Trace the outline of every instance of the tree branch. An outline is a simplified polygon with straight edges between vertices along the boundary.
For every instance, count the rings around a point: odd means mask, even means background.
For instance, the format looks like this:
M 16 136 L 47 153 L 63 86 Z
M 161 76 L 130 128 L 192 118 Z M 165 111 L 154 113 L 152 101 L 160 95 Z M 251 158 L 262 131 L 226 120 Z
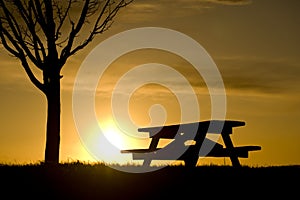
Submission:
M 8 32 L 7 30 L 3 29 L 2 24 L 1 22 L 0 27 L 0 37 L 3 45 L 8 51 L 21 60 L 22 65 L 26 72 L 26 73 L 33 84 L 39 89 L 44 92 L 45 92 L 45 88 L 43 84 L 36 78 L 29 66 L 25 55 L 23 51 L 16 41 L 13 38 Z M 12 44 L 16 50 L 9 46 L 6 40 L 6 36 L 8 39 Z
M 34 50 L 36 59 L 38 63 L 37 62 L 37 67 L 41 69 L 43 65 L 42 60 L 44 60 L 46 56 L 46 54 L 44 46 L 41 40 L 37 34 L 38 31 L 36 29 L 36 24 L 33 20 L 31 12 L 32 12 L 32 5 L 29 4 L 27 8 L 27 9 L 18 1 L 16 1 L 15 4 L 18 9 L 18 10 L 21 15 L 21 16 L 29 30 L 31 35 L 28 36 L 28 38 L 30 38 L 33 49 Z M 40 56 L 40 51 L 41 53 L 43 57 Z
M 20 58 L 23 68 L 25 69 L 26 73 L 33 84 L 44 93 L 46 92 L 46 90 L 45 85 L 40 82 L 35 76 L 29 66 L 25 56 L 23 56 Z
M 19 57 L 20 56 L 18 51 L 14 50 L 12 47 L 11 48 L 7 42 L 5 37 L 3 33 L 6 31 L 4 30 L 3 29 L 1 23 L 0 25 L 0 36 L 2 44 L 4 47 L 6 49 L 12 54 L 16 57 Z
M 74 40 L 74 39 L 77 33 L 74 35 L 72 35 L 73 38 L 71 39 L 71 34 L 70 35 L 69 42 L 67 46 L 65 48 L 62 53 L 61 60 L 61 62 L 65 63 L 68 57 L 72 56 L 73 55 L 80 50 L 87 46 L 94 38 L 97 34 L 101 34 L 109 28 L 111 24 L 109 24 L 116 15 L 121 8 L 126 6 L 132 2 L 133 0 L 128 1 L 122 0 L 116 5 L 115 5 L 114 9 L 110 10 L 111 3 L 112 1 L 111 0 L 107 0 L 103 7 L 102 8 L 95 22 L 92 30 L 87 39 L 82 42 L 82 43 L 75 47 L 71 51 Z M 101 24 L 101 19 L 103 18 L 106 13 L 107 15 Z M 83 24 L 80 27 L 81 30 Z M 86 16 L 88 13 L 87 11 Z M 74 32 L 76 32 L 75 29 Z M 83 20 L 82 23 L 84 22 Z
M 61 60 L 65 60 L 70 56 L 69 54 L 76 36 L 78 32 L 79 32 L 83 25 L 88 11 L 89 5 L 89 0 L 86 0 L 84 5 L 81 11 L 81 13 L 80 17 L 76 26 L 73 24 L 72 23 L 72 27 L 71 31 L 69 35 L 69 39 L 67 44 L 65 48 L 62 50 L 61 55 Z
M 5 49 L 20 60 L 28 76 L 34 85 L 44 92 L 50 79 L 59 77 L 60 70 L 64 65 L 69 57 L 85 47 L 93 40 L 95 36 L 104 32 L 112 25 L 113 19 L 121 8 L 126 6 L 134 0 L 86 0 L 84 1 L 70 0 L 63 2 L 59 0 L 16 0 L 12 1 L 4 0 L 0 0 L 0 38 Z M 30 67 L 32 63 L 43 72 L 44 83 L 37 79 Z M 89 27 L 91 30 L 86 37 L 81 40 L 78 37 L 80 32 L 86 31 L 85 27 Z M 68 15 L 70 18 L 69 31 L 62 35 L 62 31 L 65 27 Z M 72 3 L 81 2 L 82 6 L 80 10 Z M 71 19 L 70 15 L 74 10 L 76 21 Z M 93 19 L 95 21 L 89 26 L 89 19 Z M 58 53 L 58 47 L 61 50 L 59 57 Z M 63 48 L 62 44 L 66 45 Z
M 55 41 L 55 24 L 53 14 L 53 8 L 52 1 L 51 1 L 47 0 L 49 1 L 44 1 L 45 3 L 46 21 L 47 26 L 44 28 L 48 31 L 45 34 L 47 38 L 48 54 L 48 56 L 52 59 L 57 58 L 57 51 Z
M 46 33 L 47 35 L 47 28 L 46 30 L 47 25 L 45 20 L 45 16 L 43 14 L 42 5 L 39 0 L 30 0 L 29 4 L 32 5 L 33 12 L 35 16 L 35 17 L 40 25 L 40 26 L 42 29 L 45 35 Z
M 36 66 L 40 66 L 38 61 L 33 55 L 30 50 L 27 46 L 26 43 L 26 32 L 24 32 L 24 38 L 22 37 L 22 33 L 21 28 L 20 30 L 21 25 L 19 25 L 16 19 L 13 15 L 7 8 L 3 0 L 1 0 L 0 3 L 4 12 L 6 19 L 11 30 L 13 35 L 13 39 L 14 37 L 16 42 L 20 44 L 22 48 L 26 53 L 26 54 L 29 58 Z
M 72 4 L 73 0 L 69 0 L 68 2 L 67 9 L 66 7 L 65 11 L 61 11 L 62 9 L 61 10 L 57 4 L 57 12 L 59 20 L 58 28 L 57 28 L 55 36 L 55 40 L 58 40 L 60 35 L 61 35 L 61 29 L 65 21 L 66 17 L 67 17 Z

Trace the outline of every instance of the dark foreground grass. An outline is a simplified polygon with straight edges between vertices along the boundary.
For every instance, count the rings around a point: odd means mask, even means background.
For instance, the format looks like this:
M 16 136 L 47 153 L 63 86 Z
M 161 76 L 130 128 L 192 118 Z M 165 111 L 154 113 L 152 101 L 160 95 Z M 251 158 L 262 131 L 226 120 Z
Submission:
M 289 199 L 294 198 L 299 199 L 300 191 L 300 166 L 244 167 L 238 168 L 234 168 L 230 166 L 202 166 L 190 169 L 180 166 L 171 166 L 145 173 L 133 173 L 123 172 L 103 164 L 86 164 L 77 162 L 57 165 L 34 164 L 26 165 L 0 165 L 1 190 L 1 194 L 0 199 L 5 199 L 1 197 L 7 197 L 6 199 L 103 199 L 132 200 L 137 199 L 141 200 L 146 199 L 214 199 L 218 198 L 245 199 L 280 198 Z M 132 168 L 137 168 L 140 166 L 132 166 Z

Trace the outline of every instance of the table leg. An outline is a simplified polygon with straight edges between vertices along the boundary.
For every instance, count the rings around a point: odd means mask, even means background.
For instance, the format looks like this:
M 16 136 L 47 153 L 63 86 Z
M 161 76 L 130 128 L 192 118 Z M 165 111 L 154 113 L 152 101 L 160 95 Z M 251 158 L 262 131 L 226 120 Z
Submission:
M 229 150 L 230 154 L 230 159 L 232 163 L 232 166 L 235 167 L 239 167 L 241 166 L 237 155 L 236 155 L 232 141 L 229 134 L 223 133 L 222 132 L 222 137 L 225 145 L 228 150 Z
M 199 159 L 199 155 L 200 149 L 203 143 L 206 136 L 206 132 L 200 131 L 198 131 L 194 139 L 195 142 L 196 140 L 196 144 L 189 147 L 186 153 L 186 155 L 190 155 L 184 160 L 185 162 L 185 166 L 190 167 L 196 167 L 198 159 Z
M 151 150 L 155 150 L 157 147 L 159 140 L 159 138 L 155 137 L 153 137 L 149 146 L 150 151 Z M 145 158 L 143 162 L 143 166 L 150 166 L 152 160 L 149 158 Z

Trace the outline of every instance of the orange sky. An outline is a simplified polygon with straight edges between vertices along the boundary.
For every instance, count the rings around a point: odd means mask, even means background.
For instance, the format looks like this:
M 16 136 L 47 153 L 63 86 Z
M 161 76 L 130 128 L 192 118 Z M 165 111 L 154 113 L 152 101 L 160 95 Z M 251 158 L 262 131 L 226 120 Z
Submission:
M 72 110 L 72 91 L 76 74 L 82 62 L 97 44 L 115 34 L 129 29 L 141 27 L 162 27 L 179 31 L 191 37 L 201 44 L 214 60 L 222 76 L 227 96 L 227 113 L 226 118 L 245 121 L 247 126 L 235 129 L 232 138 L 235 145 L 261 145 L 263 150 L 256 152 L 251 152 L 249 158 L 241 159 L 241 163 L 254 166 L 300 164 L 300 127 L 299 123 L 300 115 L 300 76 L 300 26 L 299 0 L 242 0 L 238 1 L 228 0 L 188 0 L 184 1 L 176 0 L 172 1 L 164 0 L 137 0 L 120 12 L 111 28 L 94 40 L 90 46 L 71 58 L 63 68 L 62 93 L 61 147 L 60 151 L 61 161 L 84 160 L 94 160 L 92 156 L 81 142 L 79 134 L 75 127 Z M 44 96 L 30 82 L 18 61 L 11 57 L 1 48 L 0 54 L 1 64 L 0 71 L 1 111 L 0 118 L 1 122 L 0 131 L 0 162 L 11 163 L 36 162 L 43 160 L 45 143 L 46 102 Z M 119 77 L 134 66 L 151 62 L 161 63 L 173 67 L 182 73 L 189 80 L 196 89 L 201 111 L 201 120 L 207 120 L 210 115 L 210 107 L 209 96 L 202 80 L 199 84 L 193 84 L 199 77 L 195 75 L 191 67 L 185 60 L 167 52 L 148 50 L 142 50 L 125 55 L 116 60 L 105 74 L 103 80 L 104 87 L 100 87 L 96 97 L 96 106 L 100 121 L 107 121 L 111 116 L 109 109 L 111 91 Z M 165 88 L 153 85 L 137 90 L 130 101 L 130 111 L 137 124 L 144 125 L 151 121 L 147 112 L 152 104 L 159 103 L 165 106 L 168 123 L 177 123 L 180 117 L 176 114 L 178 109 L 178 103 L 172 94 Z M 123 140 L 112 138 L 120 148 L 130 148 L 138 143 L 137 141 Z M 110 152 L 104 161 L 118 161 L 131 158 L 129 155 L 119 155 Z M 202 163 L 224 163 L 224 159 L 205 159 Z M 181 84 L 175 79 L 169 79 L 170 84 Z M 99 151 L 106 149 L 99 144 Z M 157 77 L 163 77 L 158 70 Z M 147 73 L 140 76 L 147 78 Z M 148 100 L 141 101 L 141 96 Z M 126 85 L 129 89 L 131 84 Z

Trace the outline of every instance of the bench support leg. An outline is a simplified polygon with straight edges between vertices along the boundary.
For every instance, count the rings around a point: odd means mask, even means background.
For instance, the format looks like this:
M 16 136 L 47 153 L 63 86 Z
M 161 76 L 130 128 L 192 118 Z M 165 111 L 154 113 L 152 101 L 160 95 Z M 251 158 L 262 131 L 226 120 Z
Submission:
M 155 150 L 156 149 L 160 138 L 156 137 L 153 137 L 149 146 L 150 151 L 151 150 Z M 148 158 L 143 161 L 143 165 L 144 167 L 146 166 L 150 166 L 151 163 L 151 159 Z
M 190 147 L 187 151 L 189 151 L 188 153 L 190 156 L 186 159 L 184 160 L 185 164 L 185 166 L 190 167 L 196 167 L 198 159 L 199 159 L 199 155 L 200 149 L 204 141 L 206 136 L 206 132 L 204 133 L 201 132 L 200 134 L 199 131 L 194 139 L 196 142 L 196 144 L 195 145 Z
M 185 166 L 188 167 L 195 167 L 197 163 L 198 159 L 198 155 L 197 153 L 196 157 L 195 157 L 188 159 L 184 160 Z
M 238 157 L 235 152 L 233 144 L 229 134 L 222 134 L 222 136 L 224 143 L 226 147 L 230 152 L 230 159 L 233 167 L 241 167 Z
M 143 162 L 143 166 L 146 167 L 150 166 L 151 162 L 151 160 L 149 159 L 145 159 Z

